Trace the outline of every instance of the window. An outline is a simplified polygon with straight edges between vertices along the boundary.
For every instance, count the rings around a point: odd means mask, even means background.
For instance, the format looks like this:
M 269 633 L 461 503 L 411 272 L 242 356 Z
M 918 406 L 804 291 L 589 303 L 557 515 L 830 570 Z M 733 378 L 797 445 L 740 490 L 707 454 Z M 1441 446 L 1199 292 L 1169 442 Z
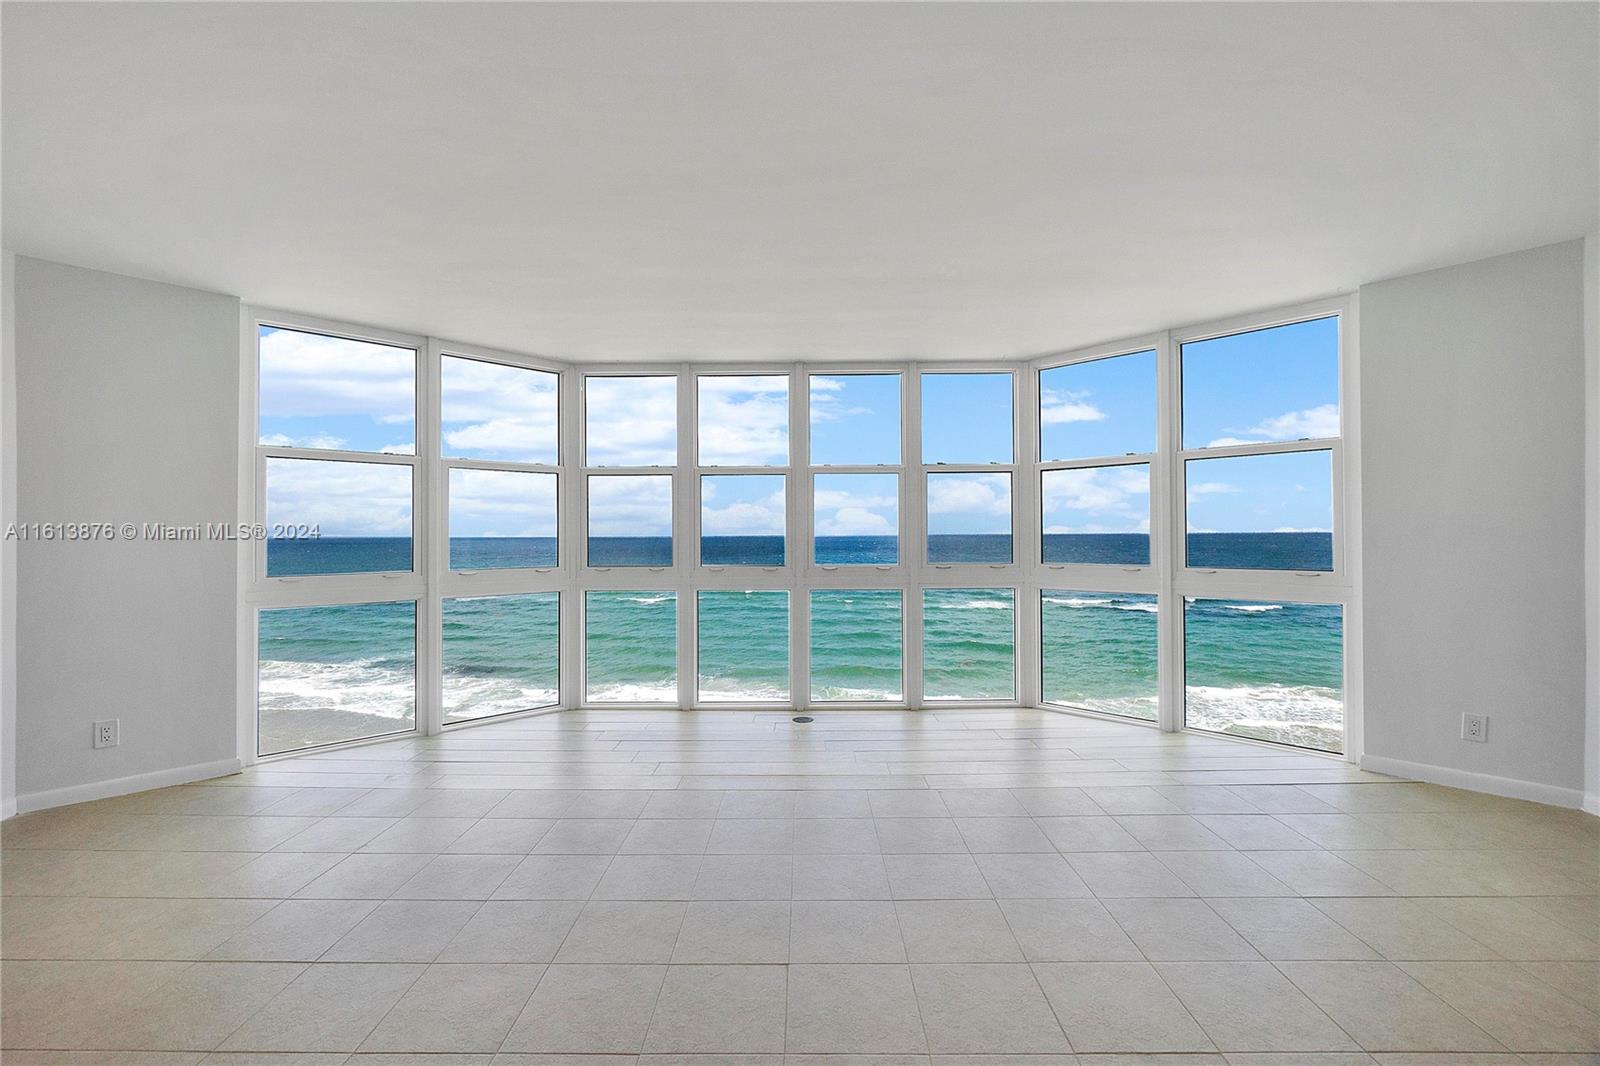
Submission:
M 698 699 L 703 702 L 786 702 L 789 698 L 789 594 L 785 591 L 718 591 L 699 591 L 697 598 L 697 623 Z
M 558 463 L 558 374 L 446 354 L 441 359 L 441 451 L 445 458 L 465 458 L 551 465 Z
M 1184 605 L 1185 723 L 1188 727 L 1338 753 L 1344 750 L 1343 648 L 1343 608 L 1339 605 L 1239 599 L 1190 599 Z
M 1182 345 L 1182 384 L 1183 448 L 1188 449 L 1221 448 L 1263 443 L 1333 438 L 1340 436 L 1339 381 L 1339 317 L 1332 316 L 1189 342 Z
M 628 591 L 590 590 L 585 595 L 585 633 L 586 701 L 590 703 L 677 703 L 677 677 L 676 594 L 670 591 Z
M 926 700 L 1012 700 L 1015 695 L 1015 594 L 1013 589 L 942 588 L 923 591 L 923 694 Z
M 927 498 L 928 562 L 933 563 L 1010 563 L 1012 559 L 1012 520 L 1011 475 L 996 473 L 929 473 L 927 477 Z
M 1155 595 L 1043 589 L 1041 593 L 1041 645 L 1043 701 L 1151 721 L 1158 719 L 1158 655 L 1157 599 Z
M 448 488 L 449 522 L 449 567 L 455 571 L 500 568 L 547 568 L 557 566 L 557 474 L 468 468 L 449 469 Z
M 788 465 L 789 380 L 787 376 L 737 376 L 701 375 L 698 379 L 698 453 L 700 466 L 751 467 Z
M 612 377 L 592 375 L 585 377 L 585 464 L 590 467 L 670 467 L 676 465 L 677 411 L 677 378 L 669 376 L 628 376 Z
M 263 324 L 257 328 L 259 371 L 259 445 L 270 447 L 408 454 L 415 453 L 416 386 L 416 350 L 408 348 Z
M 559 593 L 548 592 L 519 595 L 449 598 L 442 600 L 443 636 L 443 706 L 445 723 L 457 723 L 558 704 L 559 700 Z
M 669 568 L 673 562 L 672 521 L 672 477 L 665 475 L 592 475 L 587 478 L 588 496 L 588 529 L 587 562 L 590 567 L 644 566 Z
M 900 589 L 820 589 L 810 592 L 810 698 L 817 702 L 898 701 L 903 700 L 903 594 Z
M 701 564 L 708 566 L 753 566 L 782 567 L 785 561 L 785 517 L 786 479 L 784 475 L 718 475 L 701 477 Z
M 1011 464 L 1013 456 L 1013 376 L 1009 373 L 923 373 L 922 378 L 922 461 L 925 466 Z
M 1332 463 L 1330 451 L 1305 451 L 1186 461 L 1185 465 L 1188 506 L 1187 561 L 1190 567 L 1277 570 L 1322 571 L 1333 570 L 1332 493 Z
M 899 476 L 895 474 L 818 474 L 814 476 L 814 561 L 820 565 L 892 565 L 899 562 Z
M 416 603 L 403 601 L 260 610 L 257 625 L 257 752 L 268 755 L 413 730 L 415 723 L 416 646 Z
M 1150 564 L 1150 466 L 1143 464 L 1119 466 L 1044 469 L 1041 475 L 1042 561 L 1048 564 L 1119 564 L 1145 566 Z
M 265 460 L 267 541 L 266 546 L 266 574 L 271 577 L 412 571 L 412 466 L 372 462 L 270 457 Z
M 900 399 L 901 375 L 892 373 L 864 374 L 814 374 L 809 378 L 810 462 L 812 466 L 896 466 L 900 464 L 901 441 Z
M 1156 449 L 1156 351 L 1146 351 L 1049 368 L 1039 373 L 1040 459 L 1045 462 L 1154 453 Z

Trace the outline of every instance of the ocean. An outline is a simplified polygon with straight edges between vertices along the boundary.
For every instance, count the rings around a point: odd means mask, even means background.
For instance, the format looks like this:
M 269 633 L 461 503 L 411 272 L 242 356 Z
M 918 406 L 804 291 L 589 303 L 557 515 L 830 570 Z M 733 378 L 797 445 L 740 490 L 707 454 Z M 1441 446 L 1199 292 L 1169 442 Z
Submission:
M 1342 607 L 1269 601 L 1191 600 L 1184 605 L 1187 721 L 1191 726 L 1329 751 L 1342 751 Z M 263 753 L 412 728 L 416 620 L 412 604 L 403 602 L 261 611 L 259 692 Z M 1156 714 L 1156 598 L 1079 589 L 1045 589 L 1040 596 L 1045 701 L 1153 721 Z M 462 721 L 557 703 L 559 686 L 557 595 L 543 594 L 448 599 L 443 603 L 445 720 Z M 676 703 L 676 597 L 645 567 L 670 565 L 673 545 L 665 538 L 593 538 L 586 547 L 594 565 L 640 566 L 638 590 L 587 592 L 588 701 Z M 820 702 L 892 702 L 902 699 L 902 601 L 898 590 L 816 590 L 811 593 L 811 699 Z M 1014 699 L 1015 606 L 1011 589 L 924 590 L 924 695 L 928 699 Z M 700 591 L 697 697 L 705 703 L 790 699 L 787 595 L 782 592 Z M 1190 534 L 1188 550 L 1195 566 L 1331 570 L 1331 537 L 1325 533 Z M 267 570 L 273 576 L 409 569 L 412 543 L 405 537 L 269 541 Z M 454 538 L 449 548 L 452 568 L 548 567 L 556 564 L 556 544 L 550 538 Z M 1134 534 L 1046 536 L 1045 550 L 1050 561 L 1147 562 L 1149 538 Z M 708 538 L 704 560 L 711 565 L 783 565 L 782 537 Z M 818 562 L 833 565 L 894 563 L 899 549 L 894 537 L 818 538 Z M 933 537 L 932 561 L 997 562 L 1010 557 L 1009 536 Z

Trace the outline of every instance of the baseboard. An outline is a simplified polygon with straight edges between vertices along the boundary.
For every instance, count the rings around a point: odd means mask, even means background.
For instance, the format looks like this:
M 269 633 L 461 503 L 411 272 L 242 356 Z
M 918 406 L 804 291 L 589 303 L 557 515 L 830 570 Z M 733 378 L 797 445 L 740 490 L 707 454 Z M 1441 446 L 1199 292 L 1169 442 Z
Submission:
M 14 813 L 26 813 L 208 779 L 241 772 L 242 762 L 237 757 L 213 762 L 194 764 L 119 778 L 20 795 L 16 799 Z
M 1360 768 L 1379 773 L 1495 795 L 1599 813 L 1593 805 L 1597 797 L 1586 797 L 1582 790 L 1446 767 L 1370 755 L 1361 756 Z
M 1586 812 L 1595 815 L 1600 816 L 1600 794 L 1590 793 L 1586 793 L 1584 797 L 1582 809 Z

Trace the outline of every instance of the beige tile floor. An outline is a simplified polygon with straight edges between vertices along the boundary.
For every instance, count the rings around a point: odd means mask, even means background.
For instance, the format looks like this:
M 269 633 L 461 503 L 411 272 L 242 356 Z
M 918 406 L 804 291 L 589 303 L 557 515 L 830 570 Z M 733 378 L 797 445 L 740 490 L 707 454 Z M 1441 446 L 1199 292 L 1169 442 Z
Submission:
M 612 1066 L 618 1064 L 1190 1066 L 1593 1064 L 1600 1061 L 1600 821 L 1574 812 L 1371 775 L 1320 757 L 1043 711 L 818 714 L 809 726 L 778 713 L 566 712 L 263 764 L 235 777 L 18 817 L 0 832 L 0 1038 L 5 1066 L 400 1066 Z

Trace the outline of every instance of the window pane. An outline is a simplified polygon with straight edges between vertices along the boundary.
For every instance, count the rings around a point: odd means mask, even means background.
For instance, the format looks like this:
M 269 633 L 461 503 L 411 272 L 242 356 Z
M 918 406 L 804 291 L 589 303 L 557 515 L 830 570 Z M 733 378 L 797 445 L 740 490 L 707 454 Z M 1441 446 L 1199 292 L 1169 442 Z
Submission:
M 587 560 L 589 566 L 671 566 L 673 556 L 672 533 L 672 478 L 668 475 L 597 475 L 588 477 L 588 529 Z
M 258 334 L 259 370 L 259 443 L 266 446 L 319 448 L 412 454 L 415 449 L 415 398 L 416 352 L 411 349 L 262 325 Z
M 789 380 L 788 376 L 700 376 L 698 380 L 699 463 L 703 466 L 782 466 L 788 464 Z
M 1183 439 L 1184 448 L 1218 447 L 1232 444 L 1334 437 L 1339 436 L 1339 317 L 1330 317 L 1189 343 L 1182 345 Z
M 554 567 L 557 563 L 557 474 L 453 468 L 449 472 L 449 567 L 458 570 L 523 567 Z
M 1150 476 L 1148 463 L 1124 466 L 1045 470 L 1041 477 L 1043 534 L 1041 555 L 1045 563 L 1148 565 L 1150 561 Z
M 927 589 L 923 591 L 924 698 L 929 700 L 948 699 L 1014 699 L 1015 647 L 1014 592 L 1010 589 Z
M 785 561 L 785 475 L 717 475 L 701 477 L 701 565 L 720 565 L 783 566 Z
M 1157 598 L 1153 595 L 1045 590 L 1041 592 L 1042 686 L 1043 700 L 1152 721 L 1157 721 Z
M 816 701 L 898 701 L 903 699 L 903 616 L 902 593 L 898 590 L 829 590 L 810 592 L 810 698 Z
M 617 702 L 632 703 L 677 703 L 676 628 L 676 596 L 669 591 L 590 591 L 586 593 L 586 701 L 592 703 Z
M 411 730 L 415 724 L 416 611 L 413 601 L 260 610 L 258 624 L 258 753 L 264 755 Z
M 697 598 L 698 699 L 707 702 L 786 702 L 789 698 L 789 618 L 788 593 L 784 591 L 701 591 Z
M 894 564 L 898 562 L 899 477 L 893 474 L 833 474 L 814 476 L 815 562 L 828 565 L 873 564 Z
M 590 377 L 585 378 L 585 463 L 592 467 L 637 466 L 671 466 L 676 464 L 677 405 L 677 378 L 672 376 L 630 377 Z
M 1013 455 L 1012 395 L 1013 381 L 1011 373 L 926 373 L 922 375 L 922 461 L 923 465 L 1011 463 Z
M 1329 450 L 1187 461 L 1186 468 L 1188 511 L 1187 561 L 1189 567 L 1331 571 L 1332 567 L 1332 470 Z
M 1343 648 L 1342 606 L 1233 600 L 1186 599 L 1184 620 L 1186 685 L 1185 722 L 1188 727 L 1255 738 L 1337 753 L 1344 749 Z
M 266 520 L 271 537 L 267 542 L 267 573 L 268 577 L 314 574 L 339 574 L 412 571 L 412 471 L 407 465 L 347 461 L 270 458 L 266 460 Z
M 1048 461 L 1150 453 L 1156 451 L 1156 354 L 1153 350 L 1043 370 L 1039 374 L 1040 402 L 1041 460 Z
M 473 720 L 506 713 L 553 705 L 559 702 L 559 593 L 552 592 L 518 595 L 443 599 L 443 706 L 447 723 Z
M 900 460 L 900 374 L 837 374 L 811 376 L 809 385 L 810 463 L 815 466 L 838 465 L 897 465 Z
M 928 558 L 929 563 L 1009 563 L 1012 558 L 1011 475 L 995 473 L 930 473 L 927 478 Z
M 476 458 L 550 464 L 558 462 L 558 374 L 447 355 L 442 357 L 442 454 L 447 458 Z

